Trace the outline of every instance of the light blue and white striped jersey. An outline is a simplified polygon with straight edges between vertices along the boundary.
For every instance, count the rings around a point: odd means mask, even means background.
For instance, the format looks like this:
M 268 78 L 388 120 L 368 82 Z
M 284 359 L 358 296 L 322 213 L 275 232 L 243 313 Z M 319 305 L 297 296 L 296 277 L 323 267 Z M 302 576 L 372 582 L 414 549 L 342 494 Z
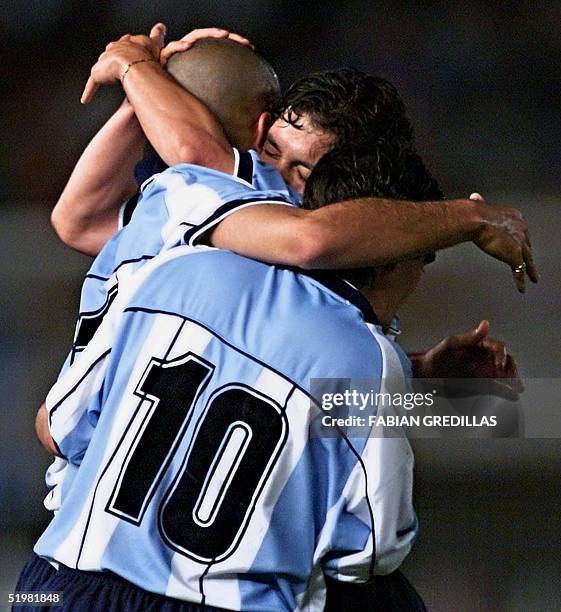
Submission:
M 121 230 L 112 237 L 97 256 L 86 276 L 81 293 L 80 310 L 72 352 L 66 365 L 86 346 L 115 296 L 120 279 L 133 272 L 164 249 L 182 243 L 196 245 L 205 233 L 237 209 L 256 204 L 279 203 L 299 205 L 299 197 L 287 184 L 275 168 L 262 162 L 255 151 L 241 153 L 234 149 L 235 169 L 233 175 L 190 164 L 180 164 L 155 175 L 143 183 L 139 199 L 134 198 L 121 210 Z
M 409 373 L 407 360 L 396 345 L 383 336 L 365 299 L 345 283 L 329 276 L 311 277 L 214 249 L 178 247 L 152 261 L 128 281 L 91 343 L 55 386 L 49 396 L 50 433 L 76 472 L 63 504 L 35 547 L 36 554 L 78 569 L 98 571 L 109 570 L 147 590 L 183 600 L 243 611 L 323 610 L 325 599 L 324 573 L 338 580 L 364 582 L 374 573 L 388 573 L 397 568 L 411 548 L 417 525 L 412 503 L 412 454 L 406 438 L 312 436 L 313 423 L 320 412 L 310 395 L 311 378 L 381 379 L 384 392 L 400 391 Z
M 72 349 L 61 370 L 61 375 L 89 342 L 115 298 L 120 283 L 163 250 L 181 243 L 196 244 L 207 231 L 237 209 L 257 204 L 271 203 L 299 205 L 299 197 L 287 184 L 275 168 L 263 162 L 255 151 L 239 152 L 233 148 L 235 156 L 235 169 L 232 175 L 195 165 L 185 164 L 175 166 L 155 175 L 143 183 L 140 196 L 132 199 L 121 210 L 121 228 L 107 243 L 96 258 L 86 276 L 81 292 L 80 311 Z M 47 470 L 46 481 L 49 491 L 45 499 L 45 508 L 55 511 L 59 508 L 67 485 L 63 482 L 68 475 L 64 468 L 64 462 L 57 460 Z

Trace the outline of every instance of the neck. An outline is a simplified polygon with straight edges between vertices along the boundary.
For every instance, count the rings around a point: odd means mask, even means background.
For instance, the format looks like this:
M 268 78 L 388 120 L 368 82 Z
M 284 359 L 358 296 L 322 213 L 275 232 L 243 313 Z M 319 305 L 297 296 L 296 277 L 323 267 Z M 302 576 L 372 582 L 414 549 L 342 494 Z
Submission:
M 387 331 L 398 309 L 398 304 L 396 304 L 395 296 L 392 292 L 369 287 L 364 287 L 362 292 L 370 303 L 385 333 Z

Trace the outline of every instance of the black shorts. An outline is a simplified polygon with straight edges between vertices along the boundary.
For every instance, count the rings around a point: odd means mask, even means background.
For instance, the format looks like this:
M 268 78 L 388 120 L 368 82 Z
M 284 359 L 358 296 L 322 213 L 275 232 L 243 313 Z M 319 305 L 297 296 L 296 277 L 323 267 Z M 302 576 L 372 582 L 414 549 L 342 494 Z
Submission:
M 110 572 L 89 572 L 71 569 L 62 564 L 58 572 L 45 560 L 32 552 L 21 573 L 15 590 L 19 592 L 39 591 L 63 593 L 63 605 L 48 607 L 41 605 L 12 606 L 12 612 L 199 612 L 227 612 L 217 608 L 180 601 L 148 592 Z M 401 572 L 397 571 L 387 576 L 379 576 L 365 585 L 344 583 L 326 578 L 327 590 L 326 612 L 426 612 L 426 608 L 418 594 Z
M 150 593 L 110 572 L 90 572 L 72 569 L 63 565 L 56 571 L 47 561 L 32 553 L 21 573 L 15 591 L 63 592 L 63 605 L 48 607 L 41 605 L 12 606 L 12 612 L 190 612 L 226 612 L 218 608 L 186 602 Z
M 327 591 L 327 601 L 325 612 L 427 612 L 427 608 L 419 595 L 403 574 L 398 570 L 386 576 L 375 576 L 372 581 L 364 584 L 348 583 L 339 582 L 326 577 Z

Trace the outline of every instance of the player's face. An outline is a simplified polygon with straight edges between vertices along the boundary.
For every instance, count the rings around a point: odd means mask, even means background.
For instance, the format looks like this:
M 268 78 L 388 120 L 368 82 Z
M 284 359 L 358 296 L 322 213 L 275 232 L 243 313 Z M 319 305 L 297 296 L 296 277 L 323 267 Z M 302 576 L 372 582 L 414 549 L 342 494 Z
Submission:
M 300 118 L 299 129 L 280 118 L 270 127 L 261 155 L 262 160 L 276 167 L 288 184 L 300 194 L 304 191 L 305 183 L 317 161 L 332 147 L 333 136 L 321 130 L 311 126 L 305 115 Z

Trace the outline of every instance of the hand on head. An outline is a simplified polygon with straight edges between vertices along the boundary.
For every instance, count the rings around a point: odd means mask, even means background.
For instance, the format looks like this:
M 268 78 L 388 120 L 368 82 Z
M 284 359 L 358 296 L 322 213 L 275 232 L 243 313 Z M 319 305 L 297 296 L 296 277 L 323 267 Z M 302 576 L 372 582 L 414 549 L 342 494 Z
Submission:
M 205 38 L 216 38 L 229 39 L 254 49 L 252 43 L 244 37 L 219 28 L 207 28 L 194 30 L 179 40 L 165 45 L 166 26 L 162 23 L 156 23 L 152 28 L 148 36 L 126 34 L 117 41 L 109 43 L 92 68 L 91 72 L 81 97 L 81 102 L 86 105 L 91 101 L 100 85 L 122 82 L 128 71 L 134 64 L 151 61 L 159 62 L 161 66 L 165 66 L 170 57 L 176 53 L 185 51 L 191 47 L 199 40 Z

